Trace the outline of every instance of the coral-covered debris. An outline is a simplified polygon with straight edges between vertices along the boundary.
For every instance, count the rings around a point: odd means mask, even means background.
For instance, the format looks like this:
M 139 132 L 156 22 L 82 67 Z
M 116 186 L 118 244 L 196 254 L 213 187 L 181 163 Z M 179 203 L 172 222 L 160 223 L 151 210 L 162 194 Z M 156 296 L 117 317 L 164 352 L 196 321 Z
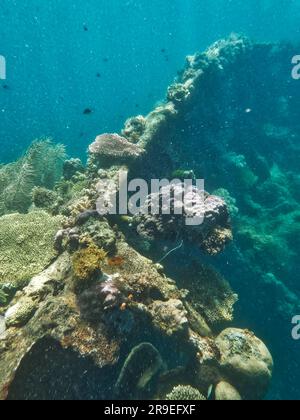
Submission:
M 172 184 L 168 187 L 161 188 L 160 192 L 149 195 L 139 214 L 134 217 L 134 222 L 137 232 L 143 237 L 151 241 L 158 239 L 178 240 L 185 239 L 212 255 L 219 253 L 232 238 L 229 213 L 225 201 L 217 196 L 212 196 L 202 192 L 195 187 L 187 190 L 185 184 Z M 152 206 L 157 205 L 159 214 L 152 214 Z M 164 214 L 167 208 L 169 214 Z
M 62 376 L 67 397 L 74 390 L 73 398 L 81 399 L 87 384 L 99 398 L 154 398 L 160 395 L 157 388 L 162 376 L 167 377 L 165 369 L 173 369 L 184 373 L 184 387 L 173 391 L 183 400 L 189 396 L 201 400 L 203 395 L 215 395 L 217 399 L 236 398 L 239 394 L 243 399 L 262 398 L 267 390 L 272 374 L 272 358 L 263 343 L 248 331 L 231 329 L 220 332 L 233 317 L 233 307 L 236 297 L 227 283 L 204 269 L 198 277 L 199 288 L 188 275 L 176 283 L 162 267 L 137 252 L 128 239 L 119 218 L 111 217 L 98 217 L 95 212 L 97 197 L 96 186 L 100 179 L 112 179 L 123 164 L 140 176 L 159 178 L 166 176 L 182 166 L 195 169 L 195 175 L 200 174 L 208 160 L 198 135 L 188 150 L 189 141 L 182 140 L 182 135 L 189 135 L 190 119 L 202 123 L 207 119 L 200 117 L 199 105 L 193 108 L 193 100 L 202 104 L 204 88 L 212 76 L 221 75 L 225 66 L 235 64 L 238 57 L 253 49 L 251 44 L 240 38 L 234 38 L 216 44 L 205 53 L 190 58 L 182 79 L 168 90 L 168 103 L 161 105 L 148 116 L 128 121 L 122 135 L 110 134 L 99 136 L 89 149 L 88 171 L 84 174 L 78 162 L 65 163 L 65 178 L 55 186 L 55 191 L 63 201 L 57 211 L 67 217 L 51 236 L 40 249 L 51 249 L 51 256 L 37 272 L 29 272 L 26 284 L 15 296 L 11 296 L 0 313 L 0 399 L 27 398 L 26 390 L 18 386 L 32 365 L 32 354 L 37 373 L 41 371 L 39 363 L 45 363 L 45 339 L 51 341 L 51 359 L 67 360 L 70 372 L 76 371 L 79 361 L 96 369 L 82 369 L 74 385 L 74 375 Z M 230 218 L 227 205 L 222 198 L 204 194 L 204 203 L 193 207 L 192 215 L 186 211 L 180 216 L 137 216 L 134 222 L 140 234 L 150 240 L 170 239 L 190 242 L 211 254 L 218 253 L 231 238 Z M 51 372 L 46 372 L 43 398 L 58 398 Z M 38 230 L 32 226 L 31 236 L 26 248 L 30 259 L 40 238 Z M 41 377 L 32 375 L 29 384 L 35 391 L 28 395 L 37 395 L 41 387 Z M 202 224 L 187 226 L 187 216 L 203 216 Z M 201 110 L 209 116 L 218 115 L 208 105 L 209 101 L 204 100 Z M 181 382 L 173 379 L 165 395 Z M 192 190 L 188 204 L 194 204 L 196 191 Z M 191 263 L 190 253 L 184 255 L 186 265 Z M 122 264 L 110 264 L 111 259 L 122 261 Z M 225 185 L 221 183 L 213 186 L 212 191 Z M 22 246 L 24 238 L 18 235 L 18 243 Z M 2 283 L 10 282 L 12 278 L 4 277 Z M 57 378 L 61 373 L 59 367 L 54 373 Z M 42 187 L 49 189 L 53 180 Z M 209 175 L 215 171 L 208 165 Z M 183 121 L 187 129 L 182 131 Z M 219 145 L 227 142 L 222 138 Z M 171 208 L 177 205 L 172 201 Z

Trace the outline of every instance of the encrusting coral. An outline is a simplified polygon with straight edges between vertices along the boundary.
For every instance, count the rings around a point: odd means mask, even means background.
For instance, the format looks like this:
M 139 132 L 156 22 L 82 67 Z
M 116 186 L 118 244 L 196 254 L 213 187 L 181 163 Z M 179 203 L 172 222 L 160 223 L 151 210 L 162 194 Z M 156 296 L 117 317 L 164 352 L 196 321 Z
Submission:
M 215 397 L 216 401 L 241 401 L 242 399 L 241 395 L 240 394 L 233 386 L 226 382 L 225 381 L 221 381 L 216 387 L 215 392 Z
M 112 165 L 112 164 L 129 163 L 140 157 L 145 152 L 141 148 L 122 137 L 117 134 L 104 134 L 97 137 L 94 143 L 90 144 L 89 151 L 91 160 L 101 167 L 108 167 Z
M 206 398 L 196 389 L 190 386 L 186 386 L 178 385 L 166 396 L 166 400 L 175 401 L 206 401 Z
M 216 196 L 212 196 L 200 190 L 193 186 L 187 192 L 185 185 L 181 183 L 174 183 L 170 186 L 161 188 L 159 193 L 154 193 L 148 196 L 139 214 L 135 215 L 133 220 L 137 233 L 144 238 L 151 241 L 164 239 L 176 241 L 175 240 L 185 239 L 212 255 L 217 254 L 223 250 L 228 242 L 232 241 L 232 235 L 230 227 L 230 220 L 228 210 L 225 201 Z M 151 207 L 157 203 L 159 210 L 158 214 L 151 213 Z M 168 214 L 163 213 L 163 206 L 169 209 Z M 182 197 L 184 197 L 184 206 L 182 206 Z

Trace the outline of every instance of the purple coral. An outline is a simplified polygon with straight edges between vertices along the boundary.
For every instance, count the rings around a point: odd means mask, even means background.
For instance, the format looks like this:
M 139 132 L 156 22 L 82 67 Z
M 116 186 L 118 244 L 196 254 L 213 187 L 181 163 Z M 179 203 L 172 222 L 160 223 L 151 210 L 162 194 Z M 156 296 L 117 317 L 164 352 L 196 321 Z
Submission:
M 95 321 L 100 321 L 103 316 L 104 312 L 115 308 L 119 308 L 125 299 L 120 289 L 116 278 L 112 277 L 108 277 L 108 279 L 104 282 L 95 284 L 90 288 L 84 291 L 79 297 L 79 304 L 82 317 L 87 320 L 92 322 Z
M 231 238 L 230 219 L 228 208 L 224 200 L 219 197 L 207 194 L 200 191 L 194 186 L 186 193 L 186 187 L 184 183 L 178 183 L 166 188 L 161 188 L 160 192 L 149 195 L 141 212 L 134 219 L 137 231 L 139 235 L 151 241 L 161 239 L 174 240 L 185 239 L 212 254 L 218 253 Z M 152 203 L 159 203 L 159 214 L 151 214 Z M 216 252 L 211 248 L 210 237 L 213 237 L 216 242 L 215 247 Z M 169 215 L 162 214 L 167 207 L 170 209 Z M 216 231 L 225 233 L 216 238 Z M 191 220 L 199 220 L 199 223 L 189 224 Z M 199 193 L 202 194 L 203 199 L 199 200 Z M 219 237 L 222 244 L 217 243 Z M 181 207 L 181 214 L 177 213 Z M 182 197 L 185 198 L 183 203 Z

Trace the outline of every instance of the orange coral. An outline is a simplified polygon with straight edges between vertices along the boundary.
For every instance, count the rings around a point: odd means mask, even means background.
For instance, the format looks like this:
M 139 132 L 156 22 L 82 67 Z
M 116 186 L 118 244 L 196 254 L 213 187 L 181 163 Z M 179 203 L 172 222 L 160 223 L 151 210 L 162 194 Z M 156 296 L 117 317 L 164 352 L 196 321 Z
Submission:
M 125 261 L 125 259 L 124 258 L 119 256 L 114 256 L 116 257 L 109 258 L 108 261 L 108 265 L 111 267 L 119 267 L 123 265 Z

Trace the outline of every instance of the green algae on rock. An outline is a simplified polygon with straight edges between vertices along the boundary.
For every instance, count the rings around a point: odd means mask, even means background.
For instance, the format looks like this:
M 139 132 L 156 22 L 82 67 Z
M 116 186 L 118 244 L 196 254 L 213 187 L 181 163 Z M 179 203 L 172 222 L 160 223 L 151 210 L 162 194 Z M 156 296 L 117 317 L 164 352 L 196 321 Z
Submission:
M 44 212 L 39 211 L 23 215 L 19 214 L 6 215 L 0 218 L 0 284 L 10 283 L 17 287 L 22 286 L 29 281 L 32 276 L 37 274 L 47 267 L 56 256 L 54 248 L 54 238 L 62 223 L 62 217 L 53 217 Z

